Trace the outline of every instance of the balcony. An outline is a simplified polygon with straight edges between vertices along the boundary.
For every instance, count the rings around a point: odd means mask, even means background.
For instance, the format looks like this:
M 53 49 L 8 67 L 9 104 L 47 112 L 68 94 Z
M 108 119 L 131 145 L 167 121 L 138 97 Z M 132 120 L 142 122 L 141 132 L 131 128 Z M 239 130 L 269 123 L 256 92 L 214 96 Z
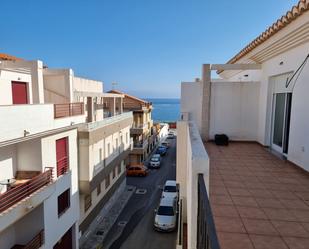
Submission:
M 96 121 L 89 123 L 84 124 L 83 127 L 80 128 L 80 131 L 85 131 L 89 132 L 102 128 L 107 127 L 110 125 L 116 125 L 114 124 L 118 122 L 122 123 L 126 123 L 128 120 L 130 125 L 131 125 L 133 116 L 132 112 L 126 112 L 124 113 L 106 118 L 100 121 Z
M 148 124 L 146 123 L 140 124 L 136 124 L 134 122 L 130 130 L 130 134 L 135 135 L 140 135 L 144 133 L 148 128 Z
M 142 142 L 137 142 L 133 143 L 133 149 L 131 153 L 132 154 L 143 154 L 144 152 L 147 148 L 148 144 L 148 140 L 146 140 Z
M 28 104 L 24 105 L 14 105 L 0 106 L 0 117 L 3 122 L 0 122 L 0 143 L 16 139 L 21 139 L 25 137 L 55 129 L 70 126 L 74 123 L 75 124 L 81 123 L 85 121 L 84 115 L 76 115 L 81 113 L 82 110 L 78 107 L 73 107 L 66 110 L 65 113 L 59 114 L 59 109 L 57 105 L 49 104 Z M 71 113 L 77 116 L 68 116 L 61 118 L 58 117 Z M 55 119 L 55 112 L 57 117 Z
M 48 169 L 42 173 L 34 171 L 29 171 L 17 172 L 16 179 L 8 179 L 7 182 L 3 181 L 0 183 L 7 186 L 7 191 L 1 194 L 0 195 L 0 213 L 5 211 L 19 202 L 28 197 L 43 187 L 51 183 L 53 178 L 52 169 Z
M 42 247 L 44 243 L 44 230 L 41 230 L 34 238 L 25 245 L 20 245 L 18 244 L 13 246 L 11 249 L 38 249 Z
M 64 104 L 54 104 L 54 118 L 61 118 L 75 116 L 84 114 L 84 103 L 66 103 Z

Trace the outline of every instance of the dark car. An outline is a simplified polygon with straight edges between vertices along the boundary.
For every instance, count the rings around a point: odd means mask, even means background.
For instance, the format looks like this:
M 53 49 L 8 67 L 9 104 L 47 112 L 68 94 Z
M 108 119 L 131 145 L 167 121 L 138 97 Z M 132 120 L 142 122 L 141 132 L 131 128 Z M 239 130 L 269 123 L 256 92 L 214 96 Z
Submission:
M 159 146 L 158 147 L 156 151 L 156 154 L 161 154 L 159 155 L 164 156 L 167 152 L 167 147 L 161 145 Z

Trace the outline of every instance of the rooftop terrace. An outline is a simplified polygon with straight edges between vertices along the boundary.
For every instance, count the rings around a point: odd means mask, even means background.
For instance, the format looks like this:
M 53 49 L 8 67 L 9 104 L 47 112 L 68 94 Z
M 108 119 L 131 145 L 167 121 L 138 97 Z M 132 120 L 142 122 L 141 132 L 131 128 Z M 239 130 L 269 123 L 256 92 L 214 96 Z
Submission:
M 254 143 L 238 143 L 234 142 L 225 147 L 217 146 L 213 143 L 206 143 L 205 146 L 210 158 L 210 201 L 218 237 L 221 249 L 264 249 L 268 248 L 275 249 L 302 249 L 309 248 L 309 175 L 291 163 L 280 159 L 272 154 L 266 148 Z

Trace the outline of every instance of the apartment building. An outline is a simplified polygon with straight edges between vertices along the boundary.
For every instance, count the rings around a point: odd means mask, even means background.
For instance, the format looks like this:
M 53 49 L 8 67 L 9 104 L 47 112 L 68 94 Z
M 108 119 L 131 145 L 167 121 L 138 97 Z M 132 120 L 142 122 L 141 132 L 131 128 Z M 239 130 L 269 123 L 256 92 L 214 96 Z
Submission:
M 0 111 L 0 186 L 0 248 L 19 248 L 23 246 L 27 248 L 78 248 L 80 237 L 100 210 L 110 208 L 113 202 L 125 187 L 125 170 L 129 153 L 131 149 L 130 129 L 133 121 L 133 116 L 132 112 L 123 113 L 122 104 L 124 96 L 120 94 L 103 93 L 103 82 L 76 77 L 72 69 L 54 69 L 43 67 L 42 61 L 27 61 L 9 56 L 3 56 L 0 65 L 0 90 L 1 94 Z
M 153 121 L 151 116 L 152 108 L 152 103 L 146 101 L 130 95 L 121 92 L 117 90 L 111 90 L 110 93 L 120 94 L 124 95 L 123 104 L 123 110 L 126 112 L 133 112 L 133 124 L 130 130 L 130 134 L 133 141 L 133 150 L 131 151 L 129 156 L 130 164 L 137 164 L 142 163 L 153 149 L 157 141 L 157 131 L 156 126 L 153 125 Z
M 177 244 L 180 249 L 185 244 L 190 248 L 306 248 L 309 244 L 309 231 L 308 226 L 309 216 L 308 207 L 309 136 L 308 132 L 309 122 L 307 111 L 309 104 L 306 94 L 309 90 L 309 72 L 308 68 L 309 38 L 309 1 L 302 0 L 225 64 L 204 64 L 201 79 L 194 82 L 183 82 L 181 90 L 181 102 L 182 120 L 177 123 L 178 134 L 177 147 L 177 180 L 180 185 L 180 194 L 182 201 L 184 230 L 187 240 Z M 215 135 L 225 133 L 233 142 L 226 146 L 216 146 L 212 141 Z M 211 70 L 218 71 L 219 79 L 211 79 Z
M 0 169 L 0 248 L 78 248 L 78 233 L 79 205 L 78 180 L 77 133 L 77 126 L 86 120 L 82 103 L 72 103 L 74 98 L 68 98 L 65 104 L 53 104 L 45 93 L 51 90 L 44 80 L 44 69 L 41 61 L 31 61 L 17 60 L 9 56 L 2 56 L 0 64 Z
M 79 140 L 78 144 L 79 154 L 79 180 L 80 202 L 80 234 L 82 235 L 100 212 L 102 220 L 109 209 L 118 198 L 126 186 L 125 169 L 129 162 L 129 154 L 132 148 L 132 140 L 130 137 L 130 131 L 133 121 L 133 116 L 132 112 L 123 112 L 123 103 L 124 95 L 111 93 L 103 93 L 103 86 L 102 82 L 87 82 L 81 83 L 79 78 L 74 84 L 74 90 L 77 100 L 85 103 L 86 108 L 87 122 L 83 125 L 79 126 L 78 132 Z M 102 210 L 106 211 L 102 215 Z

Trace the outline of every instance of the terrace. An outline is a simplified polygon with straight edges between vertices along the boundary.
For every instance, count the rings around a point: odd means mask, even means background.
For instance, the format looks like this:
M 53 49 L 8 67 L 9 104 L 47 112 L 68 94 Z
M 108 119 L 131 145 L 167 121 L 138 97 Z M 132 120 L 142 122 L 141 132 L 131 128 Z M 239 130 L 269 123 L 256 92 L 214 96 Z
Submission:
M 177 140 L 177 181 L 180 185 L 180 194 L 183 204 L 182 220 L 187 229 L 183 229 L 183 237 L 187 236 L 187 240 L 180 241 L 179 246 L 191 248 L 234 249 L 260 249 L 268 248 L 275 249 L 308 248 L 309 242 L 309 176 L 307 172 L 290 162 L 279 157 L 268 149 L 255 142 L 232 142 L 227 146 L 218 146 L 211 142 L 203 143 L 197 128 L 193 121 L 178 121 L 177 126 L 179 136 Z
M 210 171 L 209 188 L 210 204 L 215 224 L 215 228 L 221 249 L 237 249 L 244 248 L 248 249 L 269 248 L 308 248 L 309 242 L 309 175 L 286 160 L 282 160 L 257 143 L 249 143 L 233 142 L 228 146 L 222 147 L 210 142 L 204 145 L 210 158 Z

